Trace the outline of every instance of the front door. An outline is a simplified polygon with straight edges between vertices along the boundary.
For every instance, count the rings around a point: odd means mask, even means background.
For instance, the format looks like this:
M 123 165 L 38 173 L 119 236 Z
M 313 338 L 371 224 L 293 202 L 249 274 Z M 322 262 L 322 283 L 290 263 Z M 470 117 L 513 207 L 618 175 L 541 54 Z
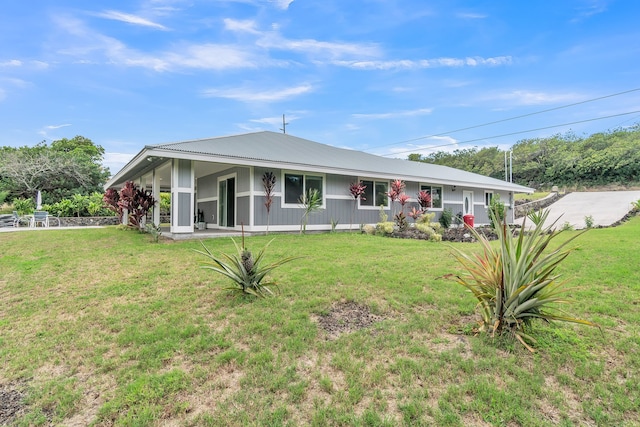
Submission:
M 235 177 L 219 180 L 219 210 L 218 214 L 219 222 L 219 226 L 224 227 L 235 227 Z
M 474 210 L 473 209 L 473 192 L 471 191 L 463 191 L 463 215 L 473 215 Z

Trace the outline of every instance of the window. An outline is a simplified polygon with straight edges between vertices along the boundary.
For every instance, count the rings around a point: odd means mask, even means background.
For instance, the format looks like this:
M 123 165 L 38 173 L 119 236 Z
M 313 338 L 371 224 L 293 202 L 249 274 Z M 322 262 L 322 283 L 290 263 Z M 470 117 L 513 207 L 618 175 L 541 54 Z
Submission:
M 442 209 L 442 186 L 421 185 L 420 188 L 421 191 L 426 191 L 430 194 L 431 198 L 431 204 L 430 209 Z
M 485 191 L 485 196 L 484 200 L 485 204 L 485 207 L 489 207 L 493 198 L 493 192 L 491 191 Z
M 297 206 L 302 195 L 311 189 L 317 189 L 319 192 L 321 197 L 323 197 L 323 176 L 313 175 L 308 175 L 293 173 L 284 173 L 284 203 Z
M 365 200 L 360 199 L 360 206 L 372 206 L 370 207 L 388 206 L 388 195 L 387 197 L 388 187 L 389 183 L 385 181 L 362 180 L 362 184 L 366 186 L 364 193 Z

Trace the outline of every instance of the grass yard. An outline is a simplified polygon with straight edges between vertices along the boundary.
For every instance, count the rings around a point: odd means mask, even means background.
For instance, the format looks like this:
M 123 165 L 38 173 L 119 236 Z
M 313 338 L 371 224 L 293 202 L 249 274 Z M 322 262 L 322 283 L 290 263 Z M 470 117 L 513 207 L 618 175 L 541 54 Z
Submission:
M 623 426 L 640 425 L 640 216 L 619 227 L 591 230 L 576 240 L 579 247 L 558 269 L 575 287 L 570 313 L 601 324 L 603 330 L 574 324 L 536 325 L 537 353 L 530 353 L 517 342 L 473 336 L 475 300 L 461 286 L 440 277 L 460 270 L 447 244 L 348 234 L 280 235 L 247 238 L 247 247 L 256 252 L 275 236 L 267 254 L 267 262 L 289 255 L 305 256 L 275 270 L 271 276 L 281 284 L 281 296 L 259 301 L 223 290 L 231 283 L 199 266 L 206 259 L 192 251 L 201 245 L 196 241 L 150 243 L 149 236 L 114 229 L 54 230 L 0 234 L 0 394 L 20 408 L 10 420 L 11 425 L 224 426 L 264 425 L 363 426 L 431 425 L 446 426 Z M 205 241 L 214 253 L 235 251 L 229 238 Z M 477 244 L 455 244 L 467 251 L 479 250 Z

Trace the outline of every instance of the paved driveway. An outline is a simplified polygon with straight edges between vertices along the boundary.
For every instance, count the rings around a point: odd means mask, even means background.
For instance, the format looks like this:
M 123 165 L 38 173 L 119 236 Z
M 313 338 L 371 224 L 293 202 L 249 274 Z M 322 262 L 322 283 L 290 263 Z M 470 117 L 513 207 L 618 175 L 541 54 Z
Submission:
M 550 212 L 546 223 L 549 224 L 558 218 L 557 227 L 560 227 L 567 222 L 572 225 L 574 229 L 579 229 L 586 228 L 585 221 L 585 217 L 589 216 L 593 217 L 594 222 L 594 226 L 609 226 L 624 217 L 631 209 L 631 204 L 636 201 L 640 200 L 640 191 L 606 191 L 604 192 L 576 192 L 568 194 L 549 207 Z M 522 224 L 522 218 L 518 218 L 515 223 Z

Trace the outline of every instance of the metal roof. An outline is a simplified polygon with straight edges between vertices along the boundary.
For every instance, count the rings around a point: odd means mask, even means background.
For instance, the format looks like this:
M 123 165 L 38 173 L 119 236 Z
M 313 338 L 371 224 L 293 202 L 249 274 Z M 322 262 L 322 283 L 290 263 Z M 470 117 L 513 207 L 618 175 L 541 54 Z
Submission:
M 111 180 L 110 184 L 134 178 L 128 176 L 139 171 L 148 155 L 161 155 L 166 158 L 177 157 L 205 161 L 251 165 L 269 166 L 278 168 L 350 175 L 366 178 L 400 179 L 411 181 L 478 187 L 490 189 L 498 189 L 516 192 L 533 192 L 533 189 L 489 177 L 444 166 L 406 160 L 387 158 L 358 151 L 331 146 L 286 134 L 264 131 L 254 133 L 210 138 L 146 146 L 140 153 Z

